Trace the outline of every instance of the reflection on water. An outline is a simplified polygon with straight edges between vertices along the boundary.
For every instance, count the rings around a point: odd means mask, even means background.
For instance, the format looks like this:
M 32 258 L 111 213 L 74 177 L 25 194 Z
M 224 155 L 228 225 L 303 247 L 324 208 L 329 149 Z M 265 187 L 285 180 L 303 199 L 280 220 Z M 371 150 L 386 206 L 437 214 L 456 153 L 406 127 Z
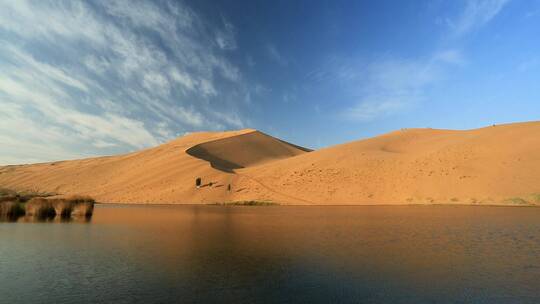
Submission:
M 24 216 L 18 215 L 13 216 L 11 215 L 0 215 L 0 223 L 4 222 L 15 223 L 71 223 L 69 222 L 78 223 L 87 223 L 91 222 L 91 216 L 60 216 L 56 215 L 52 216 L 40 216 L 28 215 Z
M 376 303 L 433 303 L 477 302 L 490 303 L 536 303 L 540 301 L 540 208 L 465 207 L 239 207 L 205 206 L 100 206 L 96 208 L 92 221 L 85 225 L 61 222 L 57 224 L 41 223 L 0 223 L 0 302 L 23 303 L 42 301 L 61 303 L 83 302 L 156 303 L 178 302 L 219 303 L 233 302 L 248 303 Z

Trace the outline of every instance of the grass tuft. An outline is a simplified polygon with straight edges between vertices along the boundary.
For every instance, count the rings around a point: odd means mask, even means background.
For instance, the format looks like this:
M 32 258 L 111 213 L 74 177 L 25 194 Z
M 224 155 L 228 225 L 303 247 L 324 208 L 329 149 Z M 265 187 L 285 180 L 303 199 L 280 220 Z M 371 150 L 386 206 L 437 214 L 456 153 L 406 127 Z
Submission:
M 538 204 L 540 204 L 540 193 L 534 193 L 530 195 L 531 199 L 532 202 Z
M 230 206 L 275 206 L 280 204 L 272 202 L 266 201 L 258 201 L 252 200 L 250 201 L 243 201 L 225 202 L 213 203 L 210 205 Z
M 518 205 L 529 205 L 529 202 L 522 198 L 518 197 L 512 197 L 514 198 L 510 198 L 503 200 L 503 203 L 507 204 Z
M 90 217 L 93 213 L 95 200 L 88 196 L 84 196 L 76 195 L 63 198 L 48 198 L 56 194 L 52 193 L 47 193 L 35 191 L 17 191 L 9 189 L 0 188 L 0 216 L 9 218 L 14 217 L 15 219 L 21 216 L 28 215 L 40 219 L 51 219 L 57 216 L 65 219 L 74 216 L 79 216 Z
M 42 197 L 48 197 L 56 195 L 56 193 L 46 192 L 42 192 L 30 190 L 18 191 L 10 189 L 4 188 L 0 188 L 0 201 L 15 201 L 23 203 L 27 202 L 33 198 Z

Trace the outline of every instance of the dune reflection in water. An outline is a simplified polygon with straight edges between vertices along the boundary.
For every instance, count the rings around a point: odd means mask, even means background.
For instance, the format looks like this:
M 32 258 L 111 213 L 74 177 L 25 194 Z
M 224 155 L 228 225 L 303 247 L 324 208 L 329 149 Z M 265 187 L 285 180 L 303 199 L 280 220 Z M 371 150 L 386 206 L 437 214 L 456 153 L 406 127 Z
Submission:
M 526 208 L 422 206 L 386 207 L 266 207 L 178 206 L 101 206 L 97 207 L 90 225 L 51 225 L 1 224 L 0 235 L 2 241 L 14 246 L 0 248 L 1 279 L 12 278 L 8 284 L 1 284 L 0 291 L 13 303 L 31 299 L 32 294 L 45 294 L 56 302 L 80 301 L 81 297 L 90 301 L 151 302 L 319 302 L 489 302 L 536 302 L 540 300 L 537 284 L 540 280 L 540 208 Z M 23 295 L 18 295 L 10 288 L 25 286 Z M 30 273 L 38 269 L 39 279 Z M 55 282 L 54 289 L 46 282 Z

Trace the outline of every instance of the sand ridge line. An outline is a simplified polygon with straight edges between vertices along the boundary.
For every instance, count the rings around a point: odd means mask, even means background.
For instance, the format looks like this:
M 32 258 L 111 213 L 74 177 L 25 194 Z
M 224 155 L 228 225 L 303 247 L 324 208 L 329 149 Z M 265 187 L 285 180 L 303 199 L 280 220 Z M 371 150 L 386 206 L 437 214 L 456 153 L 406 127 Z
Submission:
M 78 194 L 91 196 L 102 202 L 137 203 L 199 203 L 267 199 L 274 202 L 306 204 L 381 204 L 385 202 L 396 204 L 424 203 L 429 204 L 451 203 L 525 205 L 540 205 L 540 136 L 540 121 L 493 126 L 471 130 L 406 129 L 309 152 L 258 131 L 248 130 L 220 132 L 199 132 L 186 135 L 159 146 L 124 155 L 29 165 L 0 167 L 0 187 L 22 190 L 35 190 L 71 195 Z M 215 191 L 195 191 L 194 180 L 198 177 L 217 184 L 233 184 L 248 191 L 227 191 L 227 186 Z M 194 152 L 196 157 L 187 153 L 185 148 L 199 146 Z

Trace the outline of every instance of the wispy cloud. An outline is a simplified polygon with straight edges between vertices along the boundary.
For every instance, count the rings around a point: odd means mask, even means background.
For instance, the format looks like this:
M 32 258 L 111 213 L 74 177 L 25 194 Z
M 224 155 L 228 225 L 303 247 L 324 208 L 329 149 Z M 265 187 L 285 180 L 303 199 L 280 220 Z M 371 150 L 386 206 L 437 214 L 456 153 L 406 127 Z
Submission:
M 540 58 L 536 57 L 522 62 L 517 66 L 517 70 L 521 72 L 526 72 L 534 70 L 540 67 Z
M 535 17 L 540 16 L 540 9 L 536 10 L 533 10 L 526 13 L 525 14 L 525 18 L 531 18 Z
M 273 44 L 267 44 L 266 49 L 268 55 L 270 59 L 279 64 L 283 66 L 285 66 L 288 64 L 288 60 L 278 51 L 277 47 Z
M 215 39 L 217 44 L 221 49 L 226 50 L 235 50 L 237 47 L 235 35 L 236 35 L 236 30 L 234 26 L 228 21 L 223 17 L 222 18 L 223 28 L 216 31 L 216 35 Z
M 356 85 L 353 96 L 357 99 L 353 106 L 347 108 L 340 114 L 345 118 L 354 120 L 364 122 L 394 114 L 418 103 L 424 100 L 424 92 L 426 88 L 438 80 L 442 77 L 444 67 L 447 63 L 438 56 L 434 56 L 425 60 L 382 60 L 368 65 L 359 76 L 352 80 Z
M 510 0 L 467 0 L 465 8 L 458 18 L 454 20 L 447 20 L 452 29 L 455 36 L 461 36 L 473 30 L 475 30 L 483 26 L 492 20 L 504 7 Z
M 465 65 L 466 61 L 463 54 L 460 50 L 454 49 L 448 49 L 435 53 L 435 54 L 433 59 L 436 61 L 440 61 L 449 64 L 461 65 Z
M 21 1 L 0 2 L 0 108 L 0 133 L 3 137 L 3 148 L 0 153 L 0 163 L 47 160 L 125 151 L 157 144 L 175 134 L 200 128 L 213 129 L 243 126 L 244 120 L 233 97 L 251 90 L 244 82 L 240 70 L 223 55 L 237 48 L 234 26 L 223 17 L 219 25 L 210 24 L 187 6 L 169 0 L 157 3 L 141 1 L 107 1 L 92 5 L 81 2 Z M 29 149 L 48 152 L 36 152 L 31 156 L 20 152 Z M 20 126 L 24 126 L 24 136 L 19 135 Z M 57 148 L 36 149 L 40 145 Z
M 457 41 L 465 35 L 486 25 L 502 10 L 509 0 L 468 0 L 459 15 L 453 19 L 446 19 L 451 28 L 447 34 L 453 38 L 446 49 L 437 49 L 424 58 L 400 59 L 393 58 L 380 60 L 364 66 L 342 65 L 331 73 L 323 70 L 312 73 L 311 78 L 328 79 L 338 78 L 348 86 L 354 93 L 356 100 L 353 105 L 343 110 L 341 117 L 364 122 L 384 117 L 401 112 L 426 100 L 426 91 L 436 83 L 444 79 L 451 68 L 467 66 L 467 61 L 460 47 L 452 47 L 452 44 L 460 45 Z

